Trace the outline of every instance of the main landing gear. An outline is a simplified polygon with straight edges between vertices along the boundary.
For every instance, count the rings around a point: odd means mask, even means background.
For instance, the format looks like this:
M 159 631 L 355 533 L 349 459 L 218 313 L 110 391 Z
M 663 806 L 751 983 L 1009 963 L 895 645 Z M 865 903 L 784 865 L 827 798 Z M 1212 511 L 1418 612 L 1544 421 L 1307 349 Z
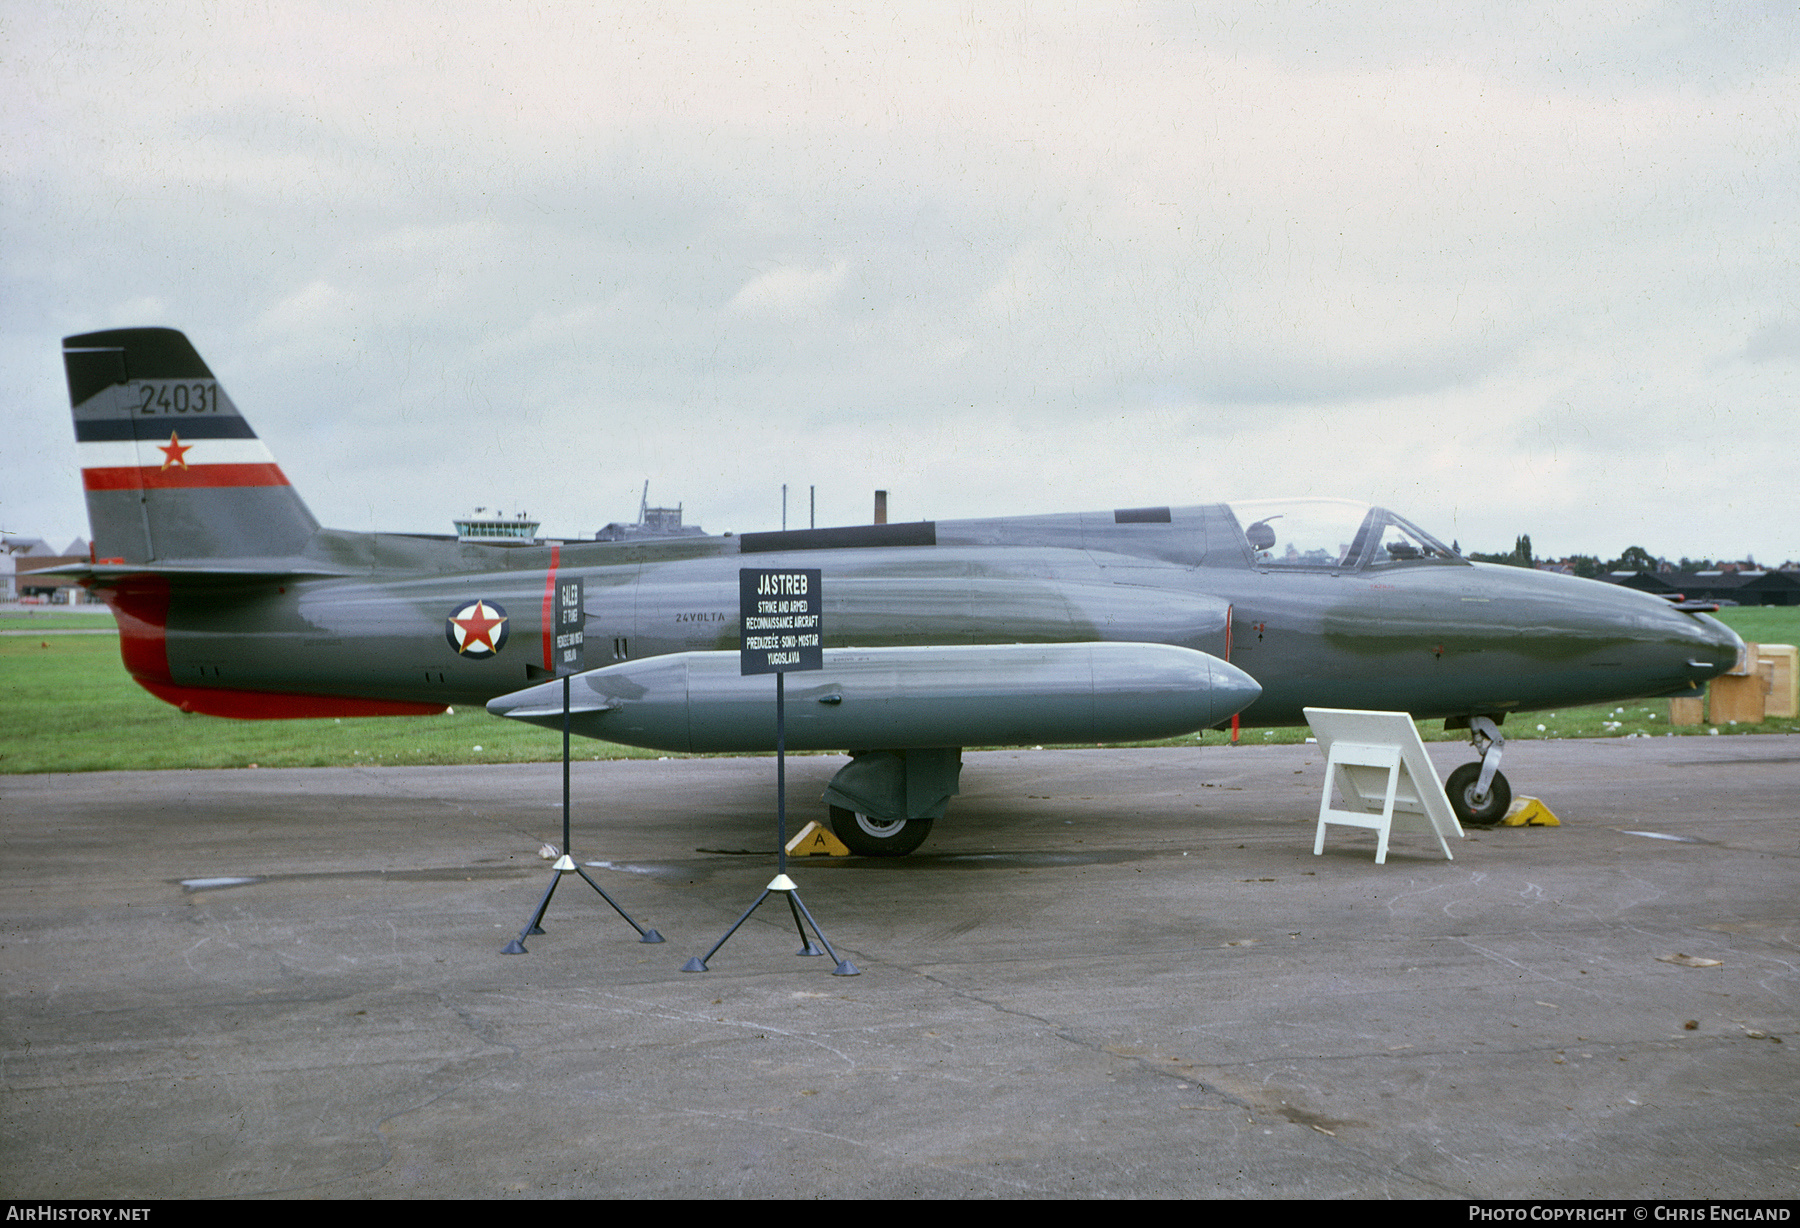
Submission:
M 1502 819 L 1511 805 L 1512 795 L 1509 782 L 1498 769 L 1505 741 L 1496 723 L 1487 716 L 1468 717 L 1472 745 L 1481 757 L 1480 762 L 1464 764 L 1452 771 L 1446 784 L 1446 790 L 1453 812 L 1464 827 L 1492 827 Z
M 896 857 L 910 854 L 926 840 L 936 819 L 943 817 L 949 799 L 957 793 L 961 764 L 961 748 L 915 748 L 890 751 L 853 751 L 851 761 L 838 771 L 825 790 L 832 830 L 854 855 L 869 857 Z
M 918 848 L 930 834 L 933 821 L 929 819 L 905 819 L 887 820 L 832 804 L 829 808 L 832 831 L 855 855 L 870 857 L 895 857 L 909 854 Z

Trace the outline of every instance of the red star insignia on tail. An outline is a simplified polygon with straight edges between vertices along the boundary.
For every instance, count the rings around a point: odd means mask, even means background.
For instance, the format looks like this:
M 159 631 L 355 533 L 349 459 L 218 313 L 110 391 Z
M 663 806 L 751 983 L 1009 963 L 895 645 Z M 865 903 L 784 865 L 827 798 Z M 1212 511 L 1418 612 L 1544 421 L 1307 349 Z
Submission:
M 178 433 L 172 431 L 169 443 L 165 445 L 156 445 L 158 449 L 164 452 L 166 458 L 160 469 L 167 471 L 173 464 L 186 471 L 189 467 L 185 459 L 185 453 L 192 449 L 193 445 L 183 445 L 179 439 Z

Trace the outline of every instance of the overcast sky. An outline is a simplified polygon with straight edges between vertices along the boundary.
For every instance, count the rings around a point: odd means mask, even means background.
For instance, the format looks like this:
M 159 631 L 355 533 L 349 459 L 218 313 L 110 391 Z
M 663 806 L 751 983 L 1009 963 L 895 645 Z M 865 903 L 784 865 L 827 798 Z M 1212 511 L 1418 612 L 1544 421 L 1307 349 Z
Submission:
M 797 527 L 816 483 L 820 525 L 868 522 L 874 488 L 887 488 L 896 521 L 1327 493 L 1387 504 L 1466 550 L 1504 550 L 1528 532 L 1539 552 L 1800 559 L 1800 19 L 1793 4 L 1570 3 L 1375 4 L 905 5 L 194 2 L 0 1 L 0 372 L 7 390 L 0 527 L 63 543 L 87 532 L 58 349 L 62 335 L 106 327 L 166 324 L 187 333 L 324 524 L 440 533 L 476 504 L 526 510 L 569 537 L 634 517 L 641 487 L 713 532 L 779 528 L 783 482 Z

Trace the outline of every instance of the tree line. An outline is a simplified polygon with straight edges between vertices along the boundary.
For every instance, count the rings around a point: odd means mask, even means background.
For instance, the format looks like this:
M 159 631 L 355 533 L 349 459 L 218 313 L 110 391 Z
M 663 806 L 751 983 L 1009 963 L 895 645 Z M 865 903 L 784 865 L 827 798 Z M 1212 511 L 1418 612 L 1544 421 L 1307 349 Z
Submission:
M 1741 560 L 1718 561 L 1683 557 L 1673 563 L 1636 545 L 1629 546 L 1617 558 L 1606 560 L 1590 555 L 1574 555 L 1559 559 L 1538 559 L 1534 555 L 1530 536 L 1526 534 L 1517 537 L 1513 551 L 1497 553 L 1470 552 L 1466 557 L 1474 561 L 1530 568 L 1546 563 L 1569 567 L 1575 575 L 1590 578 L 1621 571 L 1686 572 L 1717 570 L 1756 570 L 1759 566 L 1750 555 Z M 1791 561 L 1781 564 L 1779 570 L 1800 570 L 1800 564 Z

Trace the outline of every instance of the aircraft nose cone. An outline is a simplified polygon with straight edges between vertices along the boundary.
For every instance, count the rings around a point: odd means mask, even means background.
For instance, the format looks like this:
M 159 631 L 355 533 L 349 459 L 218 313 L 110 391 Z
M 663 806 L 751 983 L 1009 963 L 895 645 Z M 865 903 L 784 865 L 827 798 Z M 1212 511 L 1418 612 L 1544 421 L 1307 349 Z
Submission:
M 1729 627 L 1708 615 L 1697 615 L 1693 617 L 1699 626 L 1695 655 L 1689 661 L 1696 668 L 1707 667 L 1710 676 L 1734 667 L 1744 651 L 1744 641 Z

